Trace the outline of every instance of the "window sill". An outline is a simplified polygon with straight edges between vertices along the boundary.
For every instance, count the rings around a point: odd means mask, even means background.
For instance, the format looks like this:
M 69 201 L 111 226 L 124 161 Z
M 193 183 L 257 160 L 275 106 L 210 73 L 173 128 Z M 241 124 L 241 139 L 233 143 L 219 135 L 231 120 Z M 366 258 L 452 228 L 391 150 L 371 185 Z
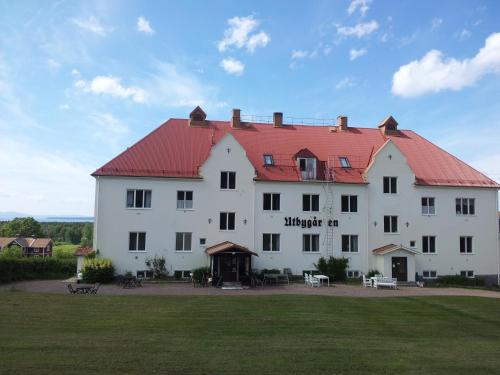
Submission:
M 352 212 L 349 211 L 345 212 L 341 211 L 340 213 L 346 215 L 344 214 L 358 215 L 359 213 L 358 211 Z
M 126 207 L 127 210 L 150 210 L 153 208 L 149 207 L 141 208 L 131 207 Z
M 262 253 L 265 254 L 281 253 L 281 250 L 273 250 L 275 251 L 267 250 L 262 250 Z
M 223 191 L 238 191 L 238 189 L 225 189 L 221 188 L 218 190 Z
M 342 255 L 359 255 L 359 251 L 355 252 L 349 251 L 342 251 L 342 253 L 341 251 Z
M 314 254 L 319 255 L 322 253 L 319 251 L 304 251 L 303 249 L 302 253 L 305 254 Z
M 384 232 L 384 235 L 400 235 L 400 232 Z
M 270 210 L 262 209 L 262 212 L 265 213 L 282 213 L 282 211 L 280 210 Z
M 175 250 L 175 253 L 191 253 L 194 251 L 190 250 Z
M 195 211 L 195 209 L 193 208 L 183 208 L 185 209 L 181 208 L 177 208 L 176 211 L 185 211 L 183 212 L 190 211 Z
M 145 250 L 129 250 L 128 253 L 135 254 L 147 253 L 147 251 Z
M 437 216 L 437 214 L 433 213 L 435 214 L 426 214 L 422 213 L 422 216 L 426 216 L 429 217 L 433 216 Z
M 456 214 L 457 217 L 469 218 L 470 217 L 477 217 L 477 215 L 475 214 Z
M 464 253 L 460 252 L 459 254 L 463 256 L 474 255 L 476 254 L 472 252 L 470 253 Z
M 427 255 L 433 256 L 438 255 L 440 255 L 436 252 L 431 253 L 429 252 L 422 252 L 422 255 L 428 256 Z

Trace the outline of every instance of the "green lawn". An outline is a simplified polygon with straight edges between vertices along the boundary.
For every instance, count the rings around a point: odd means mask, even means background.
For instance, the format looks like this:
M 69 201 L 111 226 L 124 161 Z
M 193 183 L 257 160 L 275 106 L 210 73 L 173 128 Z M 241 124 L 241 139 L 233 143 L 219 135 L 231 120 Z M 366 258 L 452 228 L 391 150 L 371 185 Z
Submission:
M 54 245 L 53 248 L 53 255 L 57 257 L 64 258 L 73 258 L 76 250 L 81 245 L 77 245 L 65 243 L 65 244 Z
M 22 292 L 0 292 L 0 374 L 212 374 L 420 374 L 500 374 L 500 300 L 462 297 L 378 298 L 343 298 L 312 296 L 273 296 L 239 297 L 91 296 L 29 294 Z

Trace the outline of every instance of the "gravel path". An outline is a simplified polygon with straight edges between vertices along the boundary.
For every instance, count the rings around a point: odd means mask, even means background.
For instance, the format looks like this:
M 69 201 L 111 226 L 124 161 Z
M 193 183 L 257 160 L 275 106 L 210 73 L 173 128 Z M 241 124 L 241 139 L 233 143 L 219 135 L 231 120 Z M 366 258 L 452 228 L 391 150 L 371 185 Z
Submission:
M 151 284 L 145 283 L 142 288 L 124 289 L 115 285 L 102 285 L 98 294 L 113 295 L 218 295 L 241 296 L 264 295 L 294 294 L 301 295 L 314 295 L 360 297 L 395 297 L 418 296 L 473 296 L 493 298 L 500 298 L 500 292 L 476 289 L 454 288 L 431 288 L 401 287 L 397 290 L 364 288 L 362 286 L 338 284 L 330 287 L 313 288 L 307 287 L 302 284 L 294 284 L 279 286 L 268 286 L 250 289 L 238 290 L 223 290 L 215 288 L 195 288 L 190 284 L 184 283 Z M 42 281 L 24 281 L 0 286 L 0 291 L 17 290 L 40 293 L 53 293 L 68 294 L 66 282 L 57 280 Z

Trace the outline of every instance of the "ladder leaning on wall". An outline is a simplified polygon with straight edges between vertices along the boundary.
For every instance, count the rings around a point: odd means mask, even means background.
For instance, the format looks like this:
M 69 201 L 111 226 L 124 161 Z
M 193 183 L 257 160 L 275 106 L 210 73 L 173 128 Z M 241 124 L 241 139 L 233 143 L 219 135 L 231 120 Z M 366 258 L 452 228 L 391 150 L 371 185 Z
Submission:
M 334 219 L 334 213 L 333 211 L 334 201 L 333 185 L 334 179 L 334 166 L 335 158 L 333 157 L 329 157 L 325 167 L 325 182 L 324 186 L 325 194 L 325 202 L 323 207 L 323 211 L 325 216 L 325 222 L 326 238 L 325 236 L 326 254 L 327 258 L 333 257 L 334 253 L 333 248 L 334 244 L 333 233 L 333 225 L 329 225 L 329 223 L 332 223 Z

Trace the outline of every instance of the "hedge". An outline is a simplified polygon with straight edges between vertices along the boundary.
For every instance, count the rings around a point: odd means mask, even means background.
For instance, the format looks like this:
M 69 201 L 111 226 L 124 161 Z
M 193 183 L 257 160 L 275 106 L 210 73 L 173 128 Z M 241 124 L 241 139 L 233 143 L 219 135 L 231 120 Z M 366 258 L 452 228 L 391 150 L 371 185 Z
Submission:
M 0 257 L 0 283 L 6 283 L 15 281 L 45 279 L 61 279 L 73 276 L 76 274 L 76 259 L 60 259 L 52 257 L 43 257 L 7 258 Z
M 115 269 L 113 265 L 111 260 L 106 258 L 86 258 L 82 270 L 82 277 L 84 282 L 91 283 L 111 283 L 114 279 Z

